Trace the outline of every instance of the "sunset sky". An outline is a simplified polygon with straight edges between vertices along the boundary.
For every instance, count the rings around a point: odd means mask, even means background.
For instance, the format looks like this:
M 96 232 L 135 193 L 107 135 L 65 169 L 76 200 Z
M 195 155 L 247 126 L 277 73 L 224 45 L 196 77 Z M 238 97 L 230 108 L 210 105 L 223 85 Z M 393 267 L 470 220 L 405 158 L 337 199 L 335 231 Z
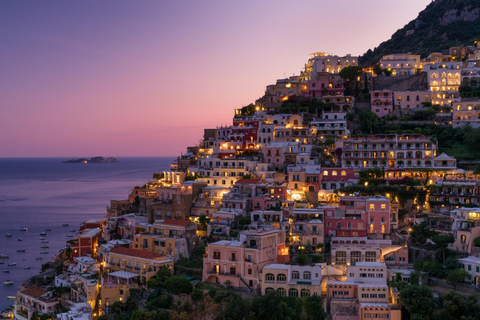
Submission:
M 36 157 L 63 156 L 67 157 L 116 156 L 177 156 L 188 146 L 197 145 L 203 134 L 203 129 L 231 123 L 234 109 L 247 105 L 263 95 L 266 85 L 274 83 L 277 79 L 299 73 L 310 53 L 320 51 L 341 55 L 359 55 L 388 39 L 397 30 L 416 17 L 432 0 L 339 0 L 335 1 L 317 0 L 288 1 L 278 0 L 250 0 L 238 1 L 220 0 L 164 1 L 160 0 L 44 1 L 2 0 L 0 7 L 0 157 Z

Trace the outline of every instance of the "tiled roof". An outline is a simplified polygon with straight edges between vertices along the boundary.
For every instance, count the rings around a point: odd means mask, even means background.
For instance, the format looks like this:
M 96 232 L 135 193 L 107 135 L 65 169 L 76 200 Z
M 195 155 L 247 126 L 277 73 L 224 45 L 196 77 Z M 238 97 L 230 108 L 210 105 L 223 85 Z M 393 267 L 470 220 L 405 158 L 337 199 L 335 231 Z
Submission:
M 262 180 L 260 179 L 241 179 L 237 181 L 236 184 L 256 184 L 260 182 Z
M 187 226 L 190 222 L 191 221 L 184 220 L 166 219 L 160 224 L 172 225 L 179 226 L 183 226 L 183 227 Z
M 122 247 L 118 247 L 111 250 L 110 251 L 111 253 L 115 253 L 124 255 L 131 256 L 148 259 L 153 259 L 163 257 L 162 255 L 152 252 L 135 249 L 128 248 Z
M 26 289 L 22 291 L 22 293 L 33 297 L 36 298 L 38 298 L 47 293 L 48 291 L 43 289 L 36 286 L 32 286 L 32 287 Z

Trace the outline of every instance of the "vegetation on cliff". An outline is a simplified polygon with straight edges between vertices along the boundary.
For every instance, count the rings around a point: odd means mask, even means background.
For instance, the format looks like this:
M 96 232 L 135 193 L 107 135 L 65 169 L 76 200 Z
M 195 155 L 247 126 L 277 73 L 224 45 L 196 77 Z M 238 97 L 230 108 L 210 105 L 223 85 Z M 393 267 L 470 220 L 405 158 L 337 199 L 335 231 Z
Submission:
M 360 57 L 359 61 L 363 66 L 374 65 L 384 55 L 409 52 L 419 54 L 425 57 L 434 52 L 441 52 L 453 46 L 469 45 L 473 45 L 480 33 L 480 0 L 436 0 L 428 5 L 417 17 L 402 28 L 395 32 L 390 39 L 382 43 L 376 48 L 367 51 L 364 55 Z

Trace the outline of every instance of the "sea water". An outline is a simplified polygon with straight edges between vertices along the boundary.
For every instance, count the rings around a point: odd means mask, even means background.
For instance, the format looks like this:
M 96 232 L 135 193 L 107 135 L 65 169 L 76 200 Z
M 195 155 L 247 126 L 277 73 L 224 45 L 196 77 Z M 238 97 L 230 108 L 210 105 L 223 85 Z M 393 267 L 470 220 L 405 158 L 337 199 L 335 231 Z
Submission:
M 127 198 L 134 186 L 140 186 L 152 179 L 153 173 L 167 171 L 173 159 L 164 157 L 148 158 L 118 158 L 118 163 L 65 164 L 61 162 L 68 158 L 0 158 L 0 254 L 10 255 L 8 259 L 0 259 L 0 287 L 0 311 L 13 304 L 13 300 L 8 300 L 6 296 L 15 296 L 18 288 L 24 281 L 38 273 L 42 264 L 47 262 L 63 248 L 71 235 L 75 236 L 82 222 L 91 219 L 103 219 L 106 214 L 106 209 L 112 199 L 118 200 Z M 9 279 L 15 284 L 7 287 L 2 284 Z M 5 237 L 6 233 L 12 233 L 12 238 Z M 16 266 L 8 266 L 9 263 L 16 263 Z M 27 231 L 20 231 L 20 228 L 27 228 Z M 49 243 L 42 243 L 41 237 Z M 40 248 L 45 244 L 50 248 Z M 16 250 L 25 250 L 24 254 Z M 40 236 L 43 231 L 46 236 Z M 7 269 L 9 273 L 2 272 Z

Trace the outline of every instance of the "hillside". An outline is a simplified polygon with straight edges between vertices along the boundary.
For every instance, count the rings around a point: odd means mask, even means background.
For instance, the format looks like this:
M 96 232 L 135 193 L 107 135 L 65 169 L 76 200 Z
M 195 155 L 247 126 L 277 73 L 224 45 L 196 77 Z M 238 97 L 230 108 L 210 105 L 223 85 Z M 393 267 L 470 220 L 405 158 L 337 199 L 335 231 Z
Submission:
M 358 60 L 364 66 L 376 64 L 383 55 L 397 53 L 405 53 L 409 52 L 419 54 L 425 57 L 434 52 L 441 52 L 453 46 L 472 45 L 474 40 L 480 37 L 480 0 L 436 0 L 428 5 L 417 17 L 392 35 L 391 39 L 381 43 L 378 47 L 373 50 L 369 50 Z

